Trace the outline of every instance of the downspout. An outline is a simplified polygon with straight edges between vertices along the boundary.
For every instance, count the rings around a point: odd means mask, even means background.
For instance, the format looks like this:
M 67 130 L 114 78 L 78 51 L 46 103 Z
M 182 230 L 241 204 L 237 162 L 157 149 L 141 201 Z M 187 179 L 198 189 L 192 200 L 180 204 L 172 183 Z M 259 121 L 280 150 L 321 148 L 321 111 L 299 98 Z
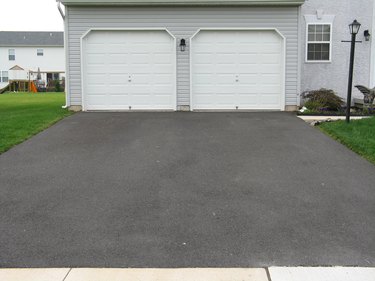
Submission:
M 66 41 L 66 35 L 65 37 L 66 30 L 66 26 L 65 15 L 61 6 L 61 2 L 58 0 L 56 0 L 57 4 L 57 7 L 60 14 L 64 22 L 64 48 L 67 48 Z M 68 90 L 68 86 L 67 79 L 68 81 L 67 72 L 67 63 L 65 66 L 66 69 L 65 70 L 66 77 L 65 80 L 65 99 L 66 101 L 64 106 L 61 107 L 64 109 L 68 108 L 68 93 L 67 95 Z M 66 54 L 66 51 L 65 52 Z

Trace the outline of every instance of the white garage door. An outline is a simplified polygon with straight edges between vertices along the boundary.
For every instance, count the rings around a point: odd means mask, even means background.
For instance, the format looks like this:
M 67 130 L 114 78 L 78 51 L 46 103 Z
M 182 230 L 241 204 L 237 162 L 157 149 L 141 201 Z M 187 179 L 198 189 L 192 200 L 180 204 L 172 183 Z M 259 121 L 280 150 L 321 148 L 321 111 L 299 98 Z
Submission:
M 83 97 L 85 110 L 174 110 L 176 106 L 175 83 L 175 39 L 165 30 L 159 31 L 92 31 L 83 39 L 83 72 L 84 86 Z
M 272 109 L 283 110 L 284 101 L 283 92 L 283 69 L 284 65 L 283 58 L 283 39 L 274 31 L 253 31 L 247 30 L 239 31 L 229 30 L 223 31 L 201 30 L 192 40 L 192 109 Z

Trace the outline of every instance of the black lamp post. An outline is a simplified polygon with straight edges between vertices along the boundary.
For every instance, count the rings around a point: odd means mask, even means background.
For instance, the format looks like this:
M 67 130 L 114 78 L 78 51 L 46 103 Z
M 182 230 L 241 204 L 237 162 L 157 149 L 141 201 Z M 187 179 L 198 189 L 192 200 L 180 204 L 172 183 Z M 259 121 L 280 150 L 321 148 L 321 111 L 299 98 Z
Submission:
M 352 91 L 353 77 L 354 57 L 355 51 L 356 37 L 358 33 L 361 26 L 361 24 L 356 20 L 354 20 L 349 26 L 350 32 L 352 36 L 351 41 L 350 63 L 349 72 L 348 88 L 347 97 L 346 121 L 348 124 L 350 121 L 350 117 L 351 101 Z

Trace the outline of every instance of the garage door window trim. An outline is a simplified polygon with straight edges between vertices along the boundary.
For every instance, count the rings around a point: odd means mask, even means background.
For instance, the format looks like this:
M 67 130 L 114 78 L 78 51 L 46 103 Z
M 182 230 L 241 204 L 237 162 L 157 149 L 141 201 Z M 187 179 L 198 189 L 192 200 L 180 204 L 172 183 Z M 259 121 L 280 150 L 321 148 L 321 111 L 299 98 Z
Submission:
M 84 67 L 85 63 L 84 46 L 84 41 L 88 36 L 91 32 L 98 31 L 165 31 L 172 38 L 174 42 L 175 47 L 177 43 L 177 39 L 167 28 L 161 27 L 163 28 L 92 28 L 88 30 L 81 36 L 80 41 L 80 51 L 82 55 L 81 65 L 81 91 L 82 107 L 82 111 L 87 111 L 87 105 L 85 99 L 85 94 Z M 174 100 L 173 110 L 176 111 L 177 109 L 177 51 L 174 47 L 173 58 L 174 56 L 173 66 L 173 70 L 174 82 L 173 86 Z
M 193 71 L 192 67 L 193 63 L 193 39 L 202 31 L 273 31 L 277 33 L 281 37 L 282 41 L 282 66 L 281 75 L 282 79 L 281 84 L 281 97 L 280 110 L 283 111 L 285 110 L 286 102 L 285 88 L 286 86 L 285 82 L 286 82 L 286 37 L 276 28 L 235 28 L 237 27 L 231 28 L 217 28 L 208 27 L 204 28 L 199 28 L 189 39 L 189 44 L 191 47 L 189 48 L 190 66 L 190 111 L 194 111 L 193 90 Z

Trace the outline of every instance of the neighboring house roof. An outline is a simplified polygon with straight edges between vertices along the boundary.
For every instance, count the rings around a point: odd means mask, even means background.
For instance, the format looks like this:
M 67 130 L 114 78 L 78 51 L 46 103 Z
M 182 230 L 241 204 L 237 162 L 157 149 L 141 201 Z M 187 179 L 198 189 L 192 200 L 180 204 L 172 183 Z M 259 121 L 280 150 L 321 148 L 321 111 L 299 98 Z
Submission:
M 14 47 L 21 46 L 54 46 L 58 47 L 60 46 L 64 47 L 64 36 L 63 32 L 22 32 L 4 31 L 0 31 L 0 46 L 10 46 Z
M 303 4 L 306 0 L 110 0 L 106 1 L 100 0 L 56 0 L 66 5 L 299 5 Z
M 25 70 L 23 68 L 17 65 L 14 66 L 8 70 Z

